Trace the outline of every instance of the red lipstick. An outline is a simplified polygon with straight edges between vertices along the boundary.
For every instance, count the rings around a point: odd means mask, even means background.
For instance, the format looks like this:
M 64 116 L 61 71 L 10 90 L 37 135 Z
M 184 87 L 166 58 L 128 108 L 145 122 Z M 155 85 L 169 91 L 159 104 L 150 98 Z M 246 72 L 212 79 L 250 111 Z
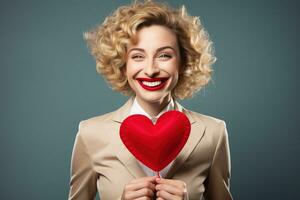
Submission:
M 168 77 L 162 77 L 160 78 L 136 78 L 136 79 L 139 83 L 141 86 L 142 87 L 146 90 L 150 91 L 154 91 L 162 89 L 165 85 L 166 83 L 166 79 L 167 81 Z M 155 85 L 155 82 L 159 82 L 161 83 L 156 83 Z

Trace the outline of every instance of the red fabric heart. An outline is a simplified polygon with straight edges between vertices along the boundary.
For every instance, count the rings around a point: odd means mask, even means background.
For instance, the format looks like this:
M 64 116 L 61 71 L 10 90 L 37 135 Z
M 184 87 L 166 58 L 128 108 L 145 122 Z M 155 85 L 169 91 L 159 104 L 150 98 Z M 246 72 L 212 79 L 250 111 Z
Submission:
M 124 144 L 131 153 L 140 161 L 147 166 L 153 170 L 158 172 L 168 165 L 172 160 L 174 160 L 184 146 L 189 136 L 191 128 L 191 125 L 187 117 L 182 112 L 176 111 L 168 111 L 161 115 L 158 119 L 155 126 L 150 119 L 143 115 L 136 114 L 128 117 L 122 122 L 120 129 L 120 137 Z

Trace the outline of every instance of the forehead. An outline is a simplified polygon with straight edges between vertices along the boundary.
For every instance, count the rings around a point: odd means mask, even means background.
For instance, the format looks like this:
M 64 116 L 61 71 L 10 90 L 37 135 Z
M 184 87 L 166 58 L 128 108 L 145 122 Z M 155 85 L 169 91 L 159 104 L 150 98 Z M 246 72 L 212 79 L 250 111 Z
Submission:
M 169 28 L 165 26 L 159 25 L 153 25 L 149 26 L 146 26 L 142 28 L 137 32 L 136 39 L 136 43 L 134 44 L 129 44 L 129 49 L 133 47 L 137 47 L 147 49 L 154 49 L 159 48 L 166 45 L 174 47 L 176 49 L 178 49 L 177 41 L 177 37 L 174 31 Z

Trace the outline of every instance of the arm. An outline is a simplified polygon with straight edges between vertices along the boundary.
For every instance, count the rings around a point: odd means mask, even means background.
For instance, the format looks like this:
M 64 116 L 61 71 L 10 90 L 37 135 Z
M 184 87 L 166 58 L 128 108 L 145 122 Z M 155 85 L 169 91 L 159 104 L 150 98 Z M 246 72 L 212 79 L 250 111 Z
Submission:
M 70 183 L 69 200 L 92 200 L 95 198 L 97 190 L 96 187 L 97 175 L 93 169 L 92 162 L 88 153 L 82 137 L 81 123 L 80 122 L 78 133 L 77 133 L 73 149 L 72 157 L 71 162 L 71 176 Z
M 225 122 L 222 122 L 221 126 L 218 131 L 219 131 L 219 139 L 218 139 L 216 147 L 211 166 L 206 186 L 206 190 L 204 194 L 206 200 L 232 200 L 232 197 L 229 190 L 230 186 L 230 170 L 231 172 L 230 155 L 228 137 Z

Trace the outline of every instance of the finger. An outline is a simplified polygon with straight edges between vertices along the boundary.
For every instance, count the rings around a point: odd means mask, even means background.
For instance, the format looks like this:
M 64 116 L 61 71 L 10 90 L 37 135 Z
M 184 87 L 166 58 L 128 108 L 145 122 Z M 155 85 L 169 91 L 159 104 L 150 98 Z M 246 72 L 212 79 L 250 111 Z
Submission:
M 133 199 L 142 198 L 146 199 L 148 196 L 149 198 L 154 196 L 154 192 L 151 189 L 147 188 L 142 188 L 144 189 L 141 189 L 137 191 L 128 192 L 128 194 L 126 194 L 126 198 L 129 199 Z
M 156 178 L 156 183 L 159 184 L 165 184 L 172 185 L 176 187 L 184 189 L 185 187 L 186 189 L 186 185 L 183 181 L 170 179 Z
M 166 184 L 159 184 L 155 186 L 155 189 L 158 191 L 165 191 L 171 194 L 182 197 L 184 196 L 184 189 L 176 187 L 172 185 Z
M 182 199 L 177 196 L 171 194 L 167 192 L 162 190 L 163 191 L 159 191 L 156 193 L 157 197 L 165 200 L 179 200 Z
M 135 199 L 136 200 L 151 200 L 151 198 L 149 197 L 143 197 Z

